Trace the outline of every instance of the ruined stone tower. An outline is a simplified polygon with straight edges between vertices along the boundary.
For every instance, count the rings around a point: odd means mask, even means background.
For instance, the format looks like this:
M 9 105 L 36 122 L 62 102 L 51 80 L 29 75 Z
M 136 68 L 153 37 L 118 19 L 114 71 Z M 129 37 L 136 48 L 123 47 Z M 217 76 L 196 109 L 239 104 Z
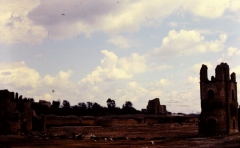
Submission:
M 147 107 L 147 112 L 150 114 L 158 114 L 165 115 L 167 114 L 166 105 L 160 105 L 160 103 L 159 98 L 156 98 L 152 100 L 149 100 Z
M 213 75 L 209 81 L 207 71 L 208 69 L 206 65 L 202 65 L 200 72 L 200 85 L 201 107 L 202 110 L 199 119 L 199 134 L 214 134 L 223 133 L 228 134 L 238 132 L 238 113 L 237 90 L 237 85 L 235 73 L 232 73 L 230 77 L 229 72 L 229 67 L 227 63 L 222 63 L 216 67 L 215 72 L 215 78 Z

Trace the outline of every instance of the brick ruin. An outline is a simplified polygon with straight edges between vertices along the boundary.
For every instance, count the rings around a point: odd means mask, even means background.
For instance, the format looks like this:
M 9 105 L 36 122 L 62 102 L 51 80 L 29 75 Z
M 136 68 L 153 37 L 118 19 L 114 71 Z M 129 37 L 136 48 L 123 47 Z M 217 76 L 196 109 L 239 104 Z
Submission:
M 67 116 L 45 115 L 37 115 L 33 109 L 32 111 L 32 105 L 45 105 L 48 109 L 51 103 L 43 100 L 36 102 L 31 101 L 31 99 L 24 98 L 18 95 L 18 93 L 10 92 L 7 90 L 0 90 L 0 135 L 5 134 L 14 134 L 27 133 L 30 131 L 42 131 L 46 130 L 51 127 L 60 126 L 109 126 L 120 125 L 129 126 L 143 124 L 173 123 L 191 122 L 189 121 L 197 117 L 183 117 L 175 118 L 171 116 L 163 115 L 167 113 L 165 105 L 160 105 L 159 99 L 157 98 L 149 101 L 148 110 L 151 110 L 154 115 L 137 115 L 139 116 L 133 115 L 119 115 L 102 117 L 84 116 L 80 117 L 74 116 Z
M 237 91 L 237 87 L 236 76 L 234 72 L 229 76 L 229 67 L 227 63 L 222 63 L 216 67 L 215 72 L 215 78 L 213 75 L 209 81 L 208 77 L 208 69 L 206 65 L 202 65 L 200 72 L 200 86 L 201 108 L 201 113 L 199 119 L 199 134 L 219 134 L 223 133 L 228 134 L 238 132 L 238 112 Z
M 166 105 L 160 105 L 160 103 L 159 98 L 156 98 L 152 100 L 149 100 L 147 107 L 147 112 L 150 114 L 156 114 L 167 115 Z
M 7 90 L 0 90 L 0 134 L 10 134 L 8 133 L 15 134 L 19 134 L 20 132 L 24 132 L 32 130 L 32 116 L 31 103 L 29 100 L 25 99 L 22 98 L 22 96 L 18 96 L 18 93 L 10 92 Z

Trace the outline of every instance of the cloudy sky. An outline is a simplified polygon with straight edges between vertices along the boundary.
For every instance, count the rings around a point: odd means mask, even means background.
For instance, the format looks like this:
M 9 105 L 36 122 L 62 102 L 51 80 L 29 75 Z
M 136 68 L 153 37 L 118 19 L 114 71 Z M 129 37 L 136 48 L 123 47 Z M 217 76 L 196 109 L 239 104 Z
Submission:
M 238 82 L 240 78 L 240 37 L 239 33 L 240 17 L 240 0 L 204 0 L 198 1 L 184 0 L 80 0 L 1 0 L 0 11 L 0 89 L 7 89 L 23 95 L 23 97 L 34 98 L 36 102 L 41 99 L 48 100 L 69 100 L 71 105 L 75 105 L 79 102 L 96 102 L 105 107 L 107 98 L 114 99 L 120 108 L 125 101 L 131 101 L 136 109 L 146 108 L 149 99 L 160 98 L 160 103 L 167 105 L 167 110 L 173 112 L 182 112 L 187 113 L 200 111 L 199 76 L 199 71 L 202 64 L 206 64 L 208 68 L 208 77 L 214 75 L 215 67 L 222 62 L 227 62 L 230 67 L 230 72 L 236 72 Z

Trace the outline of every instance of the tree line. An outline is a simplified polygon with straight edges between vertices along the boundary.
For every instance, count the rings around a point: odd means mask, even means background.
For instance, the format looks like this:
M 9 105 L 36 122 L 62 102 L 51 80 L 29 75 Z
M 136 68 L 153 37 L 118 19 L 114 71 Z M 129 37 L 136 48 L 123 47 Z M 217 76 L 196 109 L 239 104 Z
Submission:
M 122 106 L 122 108 L 116 106 L 115 100 L 110 99 L 109 97 L 106 102 L 108 107 L 104 107 L 99 104 L 95 102 L 80 102 L 76 105 L 71 106 L 69 101 L 65 100 L 62 101 L 62 104 L 60 104 L 60 101 L 52 101 L 51 107 L 45 106 L 47 105 L 42 105 L 38 103 L 32 102 L 32 108 L 35 112 L 37 115 L 44 114 L 54 114 L 60 116 L 72 115 L 79 116 L 95 116 L 114 115 L 134 114 L 137 114 L 142 113 L 140 114 L 146 113 L 146 109 L 143 109 L 140 111 L 134 108 L 132 102 L 128 101 L 125 102 Z

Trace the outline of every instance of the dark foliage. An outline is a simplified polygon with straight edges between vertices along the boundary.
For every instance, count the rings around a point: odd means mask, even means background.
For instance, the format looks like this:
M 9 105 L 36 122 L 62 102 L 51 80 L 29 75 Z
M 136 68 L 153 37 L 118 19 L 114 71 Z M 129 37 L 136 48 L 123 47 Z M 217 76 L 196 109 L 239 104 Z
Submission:
M 132 114 L 145 113 L 146 113 L 146 109 L 142 109 L 142 111 L 139 111 L 134 108 L 132 103 L 130 101 L 126 101 L 122 108 L 116 107 L 115 101 L 109 98 L 106 102 L 107 102 L 107 107 L 104 107 L 99 104 L 96 102 L 80 102 L 76 105 L 70 106 L 70 105 L 69 101 L 65 100 L 63 100 L 61 107 L 60 105 L 60 101 L 52 101 L 52 103 L 51 107 L 50 107 L 46 105 L 40 105 L 39 103 L 32 101 L 30 101 L 32 105 L 31 105 L 33 110 L 35 111 L 37 115 L 46 114 L 54 114 L 60 116 L 72 115 L 79 116 L 95 116 L 114 115 Z M 25 99 L 23 99 L 19 101 L 23 101 Z
M 115 108 L 116 106 L 115 101 L 109 98 L 107 101 L 107 104 L 108 108 Z
M 65 100 L 63 100 L 62 107 L 63 108 L 70 108 L 70 104 L 69 101 Z

